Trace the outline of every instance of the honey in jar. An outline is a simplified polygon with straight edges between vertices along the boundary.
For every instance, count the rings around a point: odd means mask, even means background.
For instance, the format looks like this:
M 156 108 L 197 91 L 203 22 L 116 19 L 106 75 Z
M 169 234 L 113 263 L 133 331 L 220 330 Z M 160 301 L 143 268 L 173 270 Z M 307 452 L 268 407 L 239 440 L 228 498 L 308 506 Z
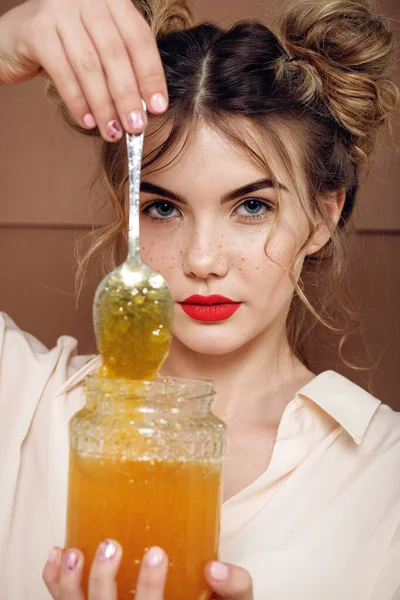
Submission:
M 166 378 L 145 382 L 89 377 L 86 382 L 87 406 L 74 416 L 70 424 L 71 451 L 66 546 L 80 548 L 85 556 L 84 586 L 87 585 L 88 571 L 98 545 L 105 538 L 114 538 L 123 546 L 123 556 L 117 579 L 119 600 L 131 600 L 134 596 L 139 567 L 144 554 L 153 545 L 161 546 L 169 556 L 169 568 L 164 600 L 206 600 L 210 595 L 204 576 L 204 568 L 207 562 L 218 558 L 221 493 L 221 473 L 226 427 L 210 411 L 214 387 L 208 382 Z

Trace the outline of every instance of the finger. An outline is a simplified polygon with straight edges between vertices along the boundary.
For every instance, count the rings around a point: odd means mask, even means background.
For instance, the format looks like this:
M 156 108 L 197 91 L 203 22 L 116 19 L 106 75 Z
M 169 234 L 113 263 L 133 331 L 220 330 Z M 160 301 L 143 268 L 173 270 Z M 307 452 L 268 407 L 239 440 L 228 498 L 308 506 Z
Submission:
M 131 133 L 138 134 L 144 131 L 146 124 L 145 114 L 142 110 L 141 98 L 131 62 L 125 45 L 110 13 L 106 5 L 97 2 L 95 10 L 82 12 L 82 21 L 99 55 L 106 77 L 107 85 L 121 122 L 125 130 Z
M 61 39 L 67 56 L 82 89 L 103 138 L 111 142 L 119 141 L 123 135 L 123 130 L 110 94 L 99 55 L 81 21 L 79 16 L 72 12 L 64 15 L 58 26 Z
M 47 43 L 38 53 L 37 57 L 43 69 L 43 73 L 52 80 L 58 92 L 63 99 L 73 117 L 81 126 L 89 129 L 94 127 L 96 124 L 92 115 L 92 121 L 90 120 L 91 112 L 82 89 L 67 58 L 61 41 L 57 34 L 49 31 Z
M 253 600 L 252 580 L 248 572 L 243 568 L 220 562 L 215 561 L 207 564 L 205 571 L 207 581 L 213 590 L 224 600 Z
M 84 600 L 84 596 L 81 587 L 81 583 L 84 558 L 82 553 L 76 549 L 68 549 L 64 554 L 59 577 L 58 588 L 58 593 L 57 600 Z
M 108 5 L 117 27 L 124 41 L 133 66 L 141 96 L 145 101 L 149 110 L 156 114 L 164 113 L 168 106 L 168 91 L 162 62 L 155 38 L 147 22 L 129 0 L 108 0 Z
M 89 577 L 89 600 L 117 600 L 118 593 L 115 579 L 122 556 L 122 548 L 116 541 L 107 539 L 102 542 L 99 546 L 92 564 Z
M 58 547 L 53 547 L 50 552 L 45 566 L 43 570 L 42 576 L 48 590 L 54 600 L 58 600 L 58 596 L 59 592 L 58 587 L 58 583 L 60 572 L 62 560 L 62 549 Z
M 163 600 L 164 596 L 164 590 L 168 568 L 168 560 L 164 551 L 160 548 L 156 547 L 152 547 L 146 554 L 142 562 L 138 578 L 135 597 L 135 600 Z

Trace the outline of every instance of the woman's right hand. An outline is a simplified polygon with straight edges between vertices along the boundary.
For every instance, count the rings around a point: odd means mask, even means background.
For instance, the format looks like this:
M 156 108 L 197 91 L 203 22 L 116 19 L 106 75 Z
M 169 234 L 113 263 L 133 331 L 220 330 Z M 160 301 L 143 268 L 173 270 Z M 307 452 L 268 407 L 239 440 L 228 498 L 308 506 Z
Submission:
M 68 549 L 64 554 L 60 548 L 53 548 L 43 571 L 43 578 L 53 600 L 87 600 L 81 588 L 81 583 L 84 558 L 82 552 L 76 549 Z M 104 540 L 98 547 L 95 557 L 91 565 L 88 584 L 88 600 L 117 600 L 118 596 L 117 585 L 115 579 L 122 556 L 122 548 L 115 540 Z M 168 568 L 168 557 L 161 548 L 153 547 L 147 552 L 142 561 L 136 586 L 135 600 L 163 600 L 164 590 Z
M 149 26 L 130 0 L 29 0 L 0 17 L 0 83 L 14 84 L 28 80 L 43 72 L 51 79 L 77 122 L 84 128 L 91 129 L 97 125 L 103 138 L 109 141 L 121 139 L 124 130 L 134 134 L 144 130 L 146 119 L 141 100 L 145 101 L 149 111 L 158 114 L 165 112 L 168 100 L 167 88 L 163 68 L 154 36 Z

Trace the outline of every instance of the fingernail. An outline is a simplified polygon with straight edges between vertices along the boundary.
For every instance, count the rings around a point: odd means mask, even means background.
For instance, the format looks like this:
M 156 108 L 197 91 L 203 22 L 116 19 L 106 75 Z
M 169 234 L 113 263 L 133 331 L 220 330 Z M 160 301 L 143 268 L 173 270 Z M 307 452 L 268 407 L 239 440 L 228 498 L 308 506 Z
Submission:
M 116 141 L 122 138 L 123 131 L 121 126 L 117 120 L 113 120 L 108 123 L 108 124 L 106 128 L 108 134 L 112 139 Z
M 50 551 L 48 557 L 48 562 L 51 563 L 57 563 L 59 559 L 60 550 L 57 548 L 53 547 Z
M 78 553 L 72 550 L 67 550 L 64 555 L 63 560 L 63 568 L 67 570 L 74 570 L 78 564 L 79 558 Z
M 151 107 L 155 112 L 164 112 L 167 108 L 167 100 L 163 94 L 159 93 L 154 93 L 151 97 L 150 101 Z
M 210 573 L 214 580 L 219 581 L 223 581 L 227 578 L 228 574 L 228 568 L 225 564 L 218 562 L 212 562 L 210 568 Z
M 130 127 L 134 130 L 138 132 L 142 132 L 145 126 L 145 122 L 143 113 L 139 110 L 136 110 L 131 112 L 128 116 L 128 123 Z
M 102 560 L 107 559 L 111 559 L 115 556 L 117 551 L 117 547 L 115 543 L 111 540 L 105 540 L 98 546 L 97 553 L 97 558 L 98 558 Z
M 93 115 L 89 113 L 83 117 L 83 122 L 85 126 L 89 128 L 93 128 L 96 127 L 97 124 L 95 119 Z
M 161 564 L 164 558 L 164 553 L 161 548 L 156 547 L 152 547 L 147 553 L 145 557 L 145 561 L 149 566 L 154 567 L 155 567 Z

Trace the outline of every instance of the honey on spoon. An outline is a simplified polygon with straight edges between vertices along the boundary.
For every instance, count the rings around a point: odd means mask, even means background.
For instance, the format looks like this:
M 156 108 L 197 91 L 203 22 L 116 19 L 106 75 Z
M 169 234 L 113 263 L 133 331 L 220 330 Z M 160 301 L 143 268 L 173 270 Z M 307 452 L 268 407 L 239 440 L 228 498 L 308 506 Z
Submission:
M 99 285 L 95 294 L 93 310 L 94 327 L 98 350 L 102 358 L 103 365 L 99 372 L 99 377 L 142 380 L 150 380 L 154 379 L 168 355 L 172 334 L 173 301 L 164 278 L 143 263 L 140 256 L 139 225 L 139 214 L 140 180 L 144 133 L 137 136 L 126 134 L 129 176 L 129 214 L 128 255 L 126 261 L 106 276 Z

